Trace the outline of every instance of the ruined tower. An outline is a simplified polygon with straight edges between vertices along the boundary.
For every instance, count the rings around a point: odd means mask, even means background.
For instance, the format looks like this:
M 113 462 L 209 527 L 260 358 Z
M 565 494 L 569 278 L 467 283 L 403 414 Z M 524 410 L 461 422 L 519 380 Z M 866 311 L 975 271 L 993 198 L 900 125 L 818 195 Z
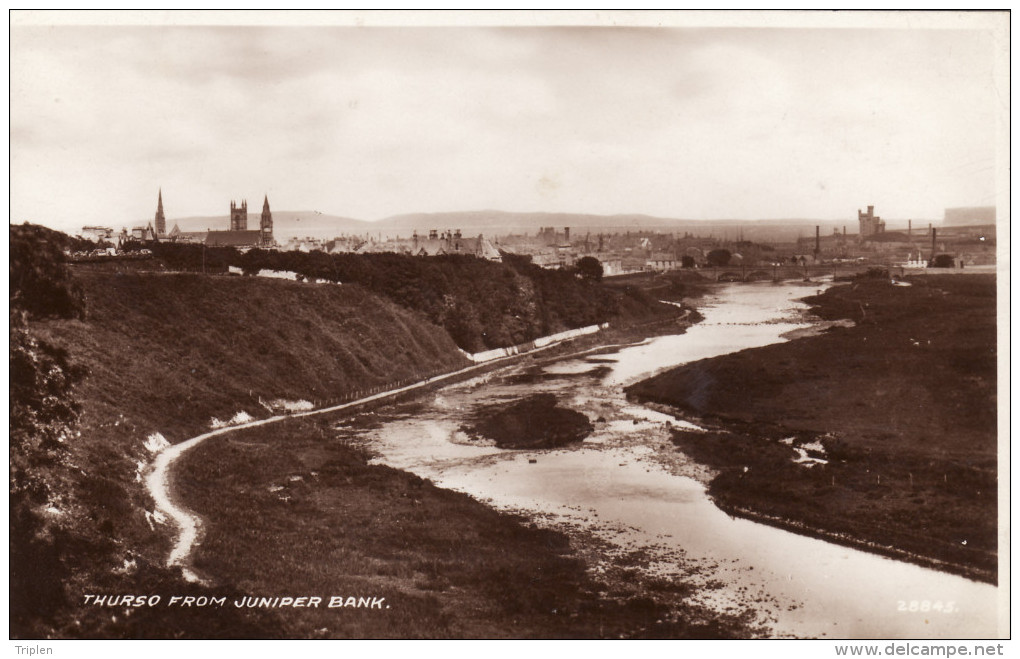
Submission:
M 245 199 L 239 207 L 231 200 L 230 211 L 230 230 L 235 231 L 242 231 L 247 230 L 247 205 Z
M 162 237 L 166 235 L 166 224 L 162 201 L 161 194 L 161 187 L 159 191 L 157 210 L 155 216 L 155 232 L 157 236 Z
M 261 242 L 264 246 L 273 243 L 273 222 L 267 195 L 265 195 L 264 202 L 260 222 Z

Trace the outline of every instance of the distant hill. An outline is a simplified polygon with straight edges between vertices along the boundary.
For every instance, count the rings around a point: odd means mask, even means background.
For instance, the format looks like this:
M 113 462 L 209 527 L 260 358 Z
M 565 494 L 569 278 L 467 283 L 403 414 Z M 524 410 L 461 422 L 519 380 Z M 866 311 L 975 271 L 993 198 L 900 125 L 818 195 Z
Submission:
M 969 207 L 945 208 L 943 224 L 946 226 L 958 226 L 994 224 L 996 221 L 996 207 L 992 206 L 985 207 Z
M 326 214 L 315 211 L 273 211 L 274 235 L 279 241 L 295 237 L 333 238 L 342 234 L 361 234 L 378 230 L 377 224 L 351 218 Z M 167 224 L 169 230 L 176 223 L 182 231 L 203 231 L 209 229 L 220 230 L 229 228 L 229 214 L 218 216 L 204 216 L 168 219 Z M 257 228 L 261 211 L 257 212 L 249 211 L 248 224 L 250 228 Z

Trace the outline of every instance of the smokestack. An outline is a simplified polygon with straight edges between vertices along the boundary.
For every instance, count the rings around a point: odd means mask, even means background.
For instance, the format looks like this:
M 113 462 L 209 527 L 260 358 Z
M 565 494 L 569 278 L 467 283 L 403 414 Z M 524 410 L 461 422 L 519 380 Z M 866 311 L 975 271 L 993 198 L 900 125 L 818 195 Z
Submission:
M 931 230 L 932 241 L 931 239 L 931 261 L 933 262 L 935 257 L 936 251 L 936 231 L 933 227 Z
M 908 218 L 908 236 L 912 235 L 911 234 L 912 228 L 912 220 L 909 220 Z
M 565 242 L 569 244 L 570 238 L 570 227 L 565 227 Z
M 820 226 L 816 224 L 816 235 L 815 252 L 816 258 L 820 251 Z

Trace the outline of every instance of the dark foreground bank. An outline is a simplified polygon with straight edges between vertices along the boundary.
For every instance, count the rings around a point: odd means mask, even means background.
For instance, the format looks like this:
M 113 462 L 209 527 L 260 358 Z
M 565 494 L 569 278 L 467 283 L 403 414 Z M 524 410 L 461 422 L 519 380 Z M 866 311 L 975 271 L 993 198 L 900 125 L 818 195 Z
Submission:
M 821 319 L 853 319 L 854 327 L 835 327 L 823 334 L 692 363 L 628 388 L 634 399 L 672 406 L 714 428 L 708 433 L 675 432 L 674 441 L 688 455 L 719 470 L 709 489 L 720 506 L 737 514 L 996 583 L 997 575 L 997 521 L 996 285 L 993 275 L 911 277 L 911 286 L 895 286 L 887 279 L 861 279 L 807 299 Z
M 71 272 L 61 254 L 71 239 L 40 227 L 11 227 L 11 439 L 10 592 L 12 638 L 205 638 L 747 636 L 758 634 L 738 617 L 720 619 L 684 604 L 684 586 L 630 584 L 623 579 L 593 583 L 563 536 L 535 529 L 527 521 L 501 515 L 462 495 L 442 492 L 408 474 L 368 465 L 363 454 L 335 443 L 330 431 L 314 425 L 265 428 L 220 438 L 190 454 L 173 481 L 206 522 L 197 567 L 211 583 L 186 583 L 179 568 L 164 567 L 177 530 L 157 513 L 143 480 L 159 447 L 185 440 L 229 419 L 264 418 L 291 404 L 349 396 L 455 370 L 468 364 L 450 332 L 385 285 L 382 293 L 355 285 L 323 286 L 255 278 L 138 271 L 143 265 Z M 541 357 L 675 328 L 680 311 L 635 291 L 586 293 L 597 283 L 581 282 L 543 298 L 558 302 L 529 307 L 544 320 L 528 324 L 528 331 L 560 330 L 595 313 L 610 313 L 611 330 L 542 352 Z M 543 284 L 532 286 L 516 275 L 499 279 L 462 276 L 450 284 L 456 291 L 497 285 L 534 303 L 542 287 L 563 277 L 539 274 Z M 473 292 L 460 295 L 487 318 L 505 298 Z M 419 259 L 414 267 L 463 264 L 472 271 L 486 266 L 455 259 L 442 262 Z M 470 332 L 489 332 L 488 325 L 471 323 Z M 410 295 L 422 290 L 418 280 L 404 290 Z M 342 597 L 343 606 L 328 607 L 333 597 Z
M 278 427 L 249 429 L 204 443 L 184 457 L 176 480 L 184 502 L 203 517 L 205 532 L 193 561 L 196 572 L 215 578 L 216 587 L 232 589 L 237 596 L 322 597 L 318 607 L 251 609 L 244 613 L 263 616 L 268 623 L 255 635 L 270 638 L 748 638 L 765 632 L 747 625 L 750 615 L 721 615 L 684 603 L 685 585 L 591 579 L 564 535 L 495 511 L 465 495 L 441 489 L 409 473 L 368 463 L 365 453 L 337 438 L 328 421 L 294 420 Z M 351 606 L 329 608 L 325 604 L 338 595 Z M 372 423 L 373 414 L 354 419 L 353 424 Z

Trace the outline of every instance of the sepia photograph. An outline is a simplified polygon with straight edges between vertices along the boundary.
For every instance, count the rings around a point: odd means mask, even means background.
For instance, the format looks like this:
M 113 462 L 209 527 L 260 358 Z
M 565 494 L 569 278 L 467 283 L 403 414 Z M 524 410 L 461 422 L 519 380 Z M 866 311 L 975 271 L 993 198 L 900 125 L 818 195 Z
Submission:
M 23 655 L 103 648 L 103 655 L 180 649 L 172 641 L 289 641 L 294 650 L 332 656 L 356 647 L 310 640 L 668 640 L 645 649 L 708 655 L 739 648 L 733 641 L 781 641 L 783 656 L 1002 655 L 1010 647 L 1009 294 L 1010 11 L 10 11 L 9 295 L 9 650 Z

